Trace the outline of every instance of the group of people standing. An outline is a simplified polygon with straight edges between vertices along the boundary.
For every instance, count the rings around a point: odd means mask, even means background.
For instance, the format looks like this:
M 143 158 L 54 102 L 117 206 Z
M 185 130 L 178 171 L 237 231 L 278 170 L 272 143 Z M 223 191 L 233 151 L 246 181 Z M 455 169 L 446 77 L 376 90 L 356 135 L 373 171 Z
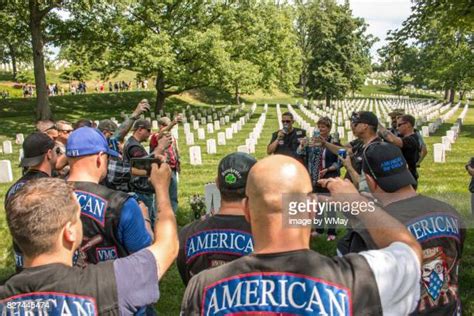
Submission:
M 307 140 L 305 131 L 294 127 L 291 112 L 282 115 L 283 129 L 274 133 L 267 149 L 270 156 L 258 161 L 246 153 L 232 153 L 220 160 L 216 174 L 216 184 L 221 196 L 221 208 L 217 214 L 194 221 L 178 231 L 172 205 L 172 186 L 174 173 L 179 171 L 179 158 L 168 131 L 181 120 L 160 120 L 161 132 L 152 136 L 149 121 L 136 119 L 117 128 L 109 121 L 102 121 L 97 129 L 87 126 L 92 123 L 84 119 L 76 124 L 75 129 L 41 126 L 41 131 L 25 138 L 22 165 L 29 170 L 9 191 L 6 201 L 7 222 L 24 269 L 9 279 L 0 289 L 0 304 L 6 314 L 49 313 L 66 310 L 73 314 L 142 314 L 152 312 L 148 307 L 159 299 L 159 282 L 177 256 L 177 266 L 186 288 L 181 306 L 181 315 L 291 314 L 304 315 L 449 315 L 461 312 L 458 275 L 465 231 L 459 214 L 448 204 L 419 194 L 414 190 L 417 182 L 403 151 L 412 148 L 411 140 L 402 140 L 411 135 L 412 120 L 404 115 L 397 119 L 398 136 L 381 128 L 375 115 L 369 111 L 352 114 L 351 126 L 357 140 L 342 146 L 336 135 L 330 135 L 332 123 L 327 117 L 317 121 L 318 132 Z M 340 202 L 374 203 L 373 211 L 352 213 L 346 235 L 338 243 L 338 256 L 326 257 L 310 249 L 311 226 L 289 227 L 285 221 L 284 197 L 292 194 L 319 199 L 324 196 Z M 70 169 L 65 180 L 50 177 L 62 154 L 52 139 L 62 133 L 66 135 L 65 156 Z M 150 137 L 154 162 L 149 170 L 135 170 L 133 160 L 149 156 L 141 144 Z M 125 182 L 133 186 L 134 196 L 118 190 Z M 131 124 L 132 137 L 123 144 L 123 137 L 127 124 Z M 135 115 L 147 107 L 146 102 L 140 102 Z M 137 188 L 149 185 L 152 190 L 140 193 Z M 155 219 L 145 204 L 155 206 Z M 335 229 L 327 233 L 329 240 L 335 240 Z M 347 171 L 345 181 L 340 176 L 343 165 Z M 304 220 L 314 218 L 312 213 L 303 213 Z

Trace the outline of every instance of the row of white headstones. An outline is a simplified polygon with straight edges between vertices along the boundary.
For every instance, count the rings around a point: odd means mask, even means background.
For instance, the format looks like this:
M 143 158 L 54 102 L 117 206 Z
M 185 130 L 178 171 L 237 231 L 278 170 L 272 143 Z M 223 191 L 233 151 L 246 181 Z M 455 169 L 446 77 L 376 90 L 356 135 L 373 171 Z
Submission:
M 249 112 L 242 116 L 235 122 L 225 129 L 225 132 L 217 132 L 217 143 L 215 138 L 211 138 L 207 139 L 205 133 L 204 129 L 199 127 L 199 123 L 194 120 L 193 129 L 197 131 L 198 139 L 202 140 L 206 140 L 206 153 L 212 155 L 217 153 L 217 145 L 226 145 L 227 141 L 233 138 L 235 134 L 241 131 L 243 127 L 247 124 L 251 116 L 256 112 L 257 105 L 253 104 Z M 265 103 L 263 111 L 252 131 L 246 139 L 244 144 L 237 147 L 237 152 L 255 153 L 255 147 L 257 144 L 261 134 L 266 117 L 266 113 L 268 110 L 268 105 Z M 185 123 L 183 127 L 186 139 L 186 143 L 189 147 L 190 165 L 202 165 L 202 152 L 200 146 L 194 146 L 194 135 L 189 124 Z M 208 123 L 207 128 L 208 135 L 214 133 L 214 129 L 219 131 L 220 127 L 216 128 L 216 122 L 214 122 L 214 126 Z M 229 123 L 228 117 L 225 117 L 226 122 Z

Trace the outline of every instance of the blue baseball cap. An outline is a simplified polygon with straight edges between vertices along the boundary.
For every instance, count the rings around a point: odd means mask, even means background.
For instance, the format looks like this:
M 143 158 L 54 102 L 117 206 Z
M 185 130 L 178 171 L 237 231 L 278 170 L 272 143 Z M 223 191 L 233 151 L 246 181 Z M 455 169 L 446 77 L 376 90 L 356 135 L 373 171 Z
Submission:
M 105 153 L 111 156 L 118 157 L 119 153 L 109 148 L 108 143 L 104 135 L 97 129 L 89 127 L 82 127 L 75 130 L 69 135 L 67 142 L 66 149 L 66 157 L 78 157 L 97 154 L 101 152 Z

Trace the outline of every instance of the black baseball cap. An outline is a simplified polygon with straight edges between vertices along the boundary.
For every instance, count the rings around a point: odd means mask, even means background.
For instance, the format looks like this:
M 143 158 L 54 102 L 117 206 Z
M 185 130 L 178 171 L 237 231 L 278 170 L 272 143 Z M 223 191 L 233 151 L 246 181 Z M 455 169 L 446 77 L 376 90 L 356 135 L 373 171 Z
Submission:
M 150 130 L 152 129 L 152 125 L 151 122 L 145 119 L 138 119 L 134 124 L 132 130 L 134 131 L 139 129 L 140 128 L 148 129 Z
M 218 187 L 223 188 L 234 190 L 245 188 L 247 180 L 248 175 L 251 168 L 257 161 L 255 158 L 248 154 L 240 152 L 236 152 L 228 155 L 223 158 L 220 162 L 218 168 Z
M 116 131 L 118 127 L 116 123 L 109 119 L 105 119 L 105 120 L 100 121 L 97 128 L 101 131 L 107 130 L 111 132 L 115 132 Z
M 363 153 L 363 169 L 365 173 L 371 176 L 382 189 L 386 192 L 392 193 L 408 185 L 416 185 L 417 183 L 415 179 L 409 170 L 405 159 L 400 149 L 395 145 L 385 142 L 376 142 L 369 144 Z
M 377 127 L 378 125 L 378 119 L 376 115 L 372 112 L 368 111 L 360 111 L 358 112 L 354 112 L 351 117 L 351 122 L 354 124 L 364 123 L 372 126 Z
M 20 167 L 30 167 L 35 166 L 39 164 L 43 161 L 45 155 L 49 150 L 54 148 L 55 144 L 54 140 L 50 138 L 47 134 L 40 132 L 36 132 L 27 136 L 22 145 L 23 151 L 23 157 L 20 163 Z

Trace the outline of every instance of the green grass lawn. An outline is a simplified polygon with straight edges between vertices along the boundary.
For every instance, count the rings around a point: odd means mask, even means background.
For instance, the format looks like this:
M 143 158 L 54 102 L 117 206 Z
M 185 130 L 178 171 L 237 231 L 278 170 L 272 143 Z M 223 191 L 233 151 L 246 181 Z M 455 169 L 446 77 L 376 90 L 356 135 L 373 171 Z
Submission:
M 294 103 L 295 98 L 280 94 L 276 97 L 259 94 L 252 96 L 246 96 L 244 100 L 249 106 L 251 102 L 259 103 L 257 110 L 241 131 L 228 141 L 226 146 L 218 146 L 216 155 L 206 155 L 206 142 L 195 139 L 196 144 L 201 146 L 204 163 L 200 166 L 189 166 L 189 154 L 185 141 L 183 129 L 180 127 L 179 140 L 183 170 L 180 175 L 179 192 L 179 207 L 178 221 L 181 226 L 191 219 L 188 197 L 196 193 L 203 194 L 204 184 L 214 181 L 218 162 L 223 156 L 236 150 L 238 146 L 245 143 L 245 139 L 252 130 L 263 109 L 262 103 L 269 103 L 267 118 L 254 155 L 258 158 L 266 157 L 266 147 L 273 132 L 279 127 L 276 118 L 275 103 L 281 103 L 283 113 L 287 103 Z M 453 146 L 452 151 L 447 154 L 447 162 L 443 164 L 433 164 L 432 144 L 438 142 L 459 115 L 460 111 L 448 122 L 439 129 L 436 134 L 426 139 L 429 149 L 429 153 L 420 170 L 420 192 L 441 197 L 453 203 L 466 216 L 469 212 L 469 202 L 467 192 L 469 178 L 463 166 L 471 156 L 474 142 L 474 109 L 471 108 L 465 121 L 461 136 Z M 153 92 L 131 92 L 130 93 L 52 97 L 51 102 L 56 119 L 65 119 L 74 121 L 82 117 L 97 119 L 114 117 L 119 118 L 121 110 L 130 113 L 141 98 L 154 99 Z M 0 143 L 6 139 L 14 140 L 15 134 L 19 132 L 26 134 L 32 131 L 34 107 L 32 100 L 13 99 L 0 102 Z M 461 272 L 460 290 L 466 315 L 474 315 L 474 238 L 470 230 L 465 244 Z M 160 283 L 161 298 L 156 306 L 161 315 L 178 315 L 180 303 L 184 289 L 176 268 L 174 265 Z M 11 239 L 6 225 L 3 204 L 3 198 L 10 184 L 0 184 L 0 279 L 4 279 L 13 272 L 13 262 L 11 254 Z M 217 107 L 232 103 L 232 99 L 226 95 L 188 94 L 179 98 L 171 99 L 165 110 L 170 112 L 188 105 L 209 107 L 209 101 L 214 98 L 219 100 Z M 321 238 L 312 241 L 312 248 L 328 255 L 335 255 L 335 243 L 329 243 Z M 17 167 L 19 146 L 14 144 L 14 155 L 0 154 L 0 160 L 9 159 L 15 164 L 14 173 L 15 178 L 20 177 L 20 169 Z M 214 136 L 217 140 L 217 131 Z

